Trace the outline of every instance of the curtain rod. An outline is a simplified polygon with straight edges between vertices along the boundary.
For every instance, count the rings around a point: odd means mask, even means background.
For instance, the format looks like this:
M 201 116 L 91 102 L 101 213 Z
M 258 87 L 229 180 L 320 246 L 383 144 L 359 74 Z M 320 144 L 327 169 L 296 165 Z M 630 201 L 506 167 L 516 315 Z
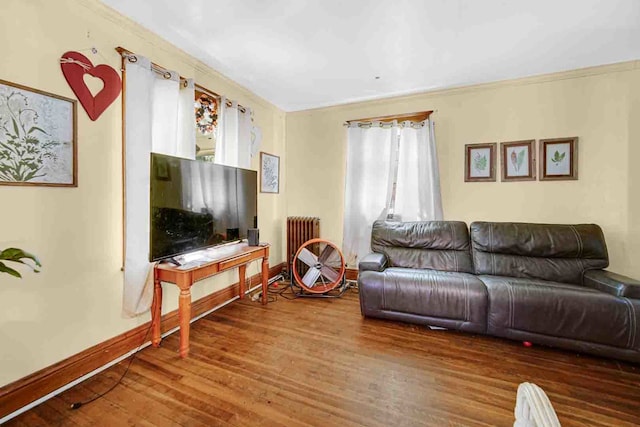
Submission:
M 208 95 L 219 98 L 223 98 L 218 94 L 217 93 L 206 88 L 198 84 L 195 84 L 195 89 Z M 237 109 L 243 113 L 246 113 L 247 109 L 241 105 L 239 103 Z M 227 99 L 226 103 L 227 107 L 231 107 L 232 105 L 232 101 Z
M 349 120 L 344 123 L 345 126 L 355 122 L 381 122 L 404 121 L 411 121 L 420 122 L 425 120 L 429 118 L 433 111 L 425 111 L 423 112 L 418 112 L 402 114 L 398 115 L 394 115 L 375 117 L 363 118 L 359 119 Z
M 166 76 L 169 70 L 151 61 L 151 66 L 153 71 L 164 76 Z M 218 93 L 209 90 L 198 84 L 195 84 L 195 88 L 200 91 L 207 94 L 219 98 L 223 98 Z M 136 55 L 135 53 L 125 48 L 119 46 L 115 48 L 118 53 L 124 57 L 126 55 Z M 186 88 L 187 81 L 187 77 L 179 76 L 181 83 L 182 81 Z M 238 103 L 238 108 L 242 113 L 246 113 L 247 109 Z M 232 107 L 232 101 L 227 99 L 226 103 L 227 107 Z M 122 71 L 124 72 L 124 68 Z

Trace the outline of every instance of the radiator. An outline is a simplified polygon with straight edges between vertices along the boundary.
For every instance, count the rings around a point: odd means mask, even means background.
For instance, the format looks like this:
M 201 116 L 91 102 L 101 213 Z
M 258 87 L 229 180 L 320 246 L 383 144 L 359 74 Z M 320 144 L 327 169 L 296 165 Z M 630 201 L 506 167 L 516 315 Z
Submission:
M 298 249 L 307 241 L 314 238 L 319 238 L 320 232 L 320 219 L 315 217 L 287 217 L 287 266 L 290 266 L 294 256 Z M 308 249 L 317 254 L 318 249 L 317 245 L 313 245 L 316 246 Z

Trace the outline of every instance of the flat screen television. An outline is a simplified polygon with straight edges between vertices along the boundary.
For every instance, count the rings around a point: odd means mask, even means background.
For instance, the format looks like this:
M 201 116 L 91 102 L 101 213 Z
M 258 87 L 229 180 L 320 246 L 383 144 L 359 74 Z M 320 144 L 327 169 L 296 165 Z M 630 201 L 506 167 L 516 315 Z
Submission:
M 157 261 L 206 248 L 247 238 L 248 228 L 257 228 L 257 172 L 249 170 L 194 160 L 152 153 L 151 157 L 150 202 L 150 261 Z

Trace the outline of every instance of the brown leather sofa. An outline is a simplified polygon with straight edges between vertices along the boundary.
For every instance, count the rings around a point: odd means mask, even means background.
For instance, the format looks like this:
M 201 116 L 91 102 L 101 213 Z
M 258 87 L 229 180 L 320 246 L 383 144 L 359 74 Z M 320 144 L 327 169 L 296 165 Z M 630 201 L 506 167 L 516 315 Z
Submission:
M 604 270 L 608 265 L 608 256 L 602 229 L 594 224 L 568 225 L 474 222 L 469 230 L 464 222 L 438 221 L 401 223 L 378 221 L 373 225 L 371 243 L 372 253 L 363 258 L 359 264 L 360 307 L 363 315 L 491 335 L 557 347 L 640 363 L 640 282 Z

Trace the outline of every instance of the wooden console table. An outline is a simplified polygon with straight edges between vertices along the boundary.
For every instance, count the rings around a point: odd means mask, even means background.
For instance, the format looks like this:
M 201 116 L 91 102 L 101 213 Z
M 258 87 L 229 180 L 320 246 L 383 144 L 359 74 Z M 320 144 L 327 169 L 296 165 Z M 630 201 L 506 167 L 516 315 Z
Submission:
M 187 357 L 189 352 L 189 337 L 191 314 L 191 286 L 196 282 L 233 268 L 238 267 L 239 271 L 239 298 L 243 299 L 245 295 L 245 277 L 247 264 L 262 257 L 262 304 L 267 304 L 267 294 L 269 267 L 268 263 L 269 251 L 269 245 L 252 247 L 243 242 L 234 246 L 220 247 L 220 257 L 195 267 L 187 269 L 182 269 L 169 264 L 157 264 L 154 268 L 154 292 L 152 308 L 152 346 L 158 347 L 161 340 L 161 330 L 162 282 L 172 283 L 180 287 L 179 303 L 180 357 Z

